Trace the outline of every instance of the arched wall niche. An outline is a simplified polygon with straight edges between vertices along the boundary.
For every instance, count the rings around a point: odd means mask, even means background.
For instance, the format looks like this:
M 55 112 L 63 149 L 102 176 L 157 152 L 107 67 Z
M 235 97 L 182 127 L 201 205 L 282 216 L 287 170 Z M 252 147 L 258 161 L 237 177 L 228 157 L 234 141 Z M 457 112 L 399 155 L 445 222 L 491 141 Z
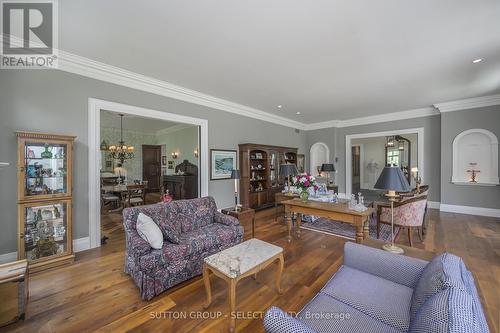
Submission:
M 310 149 L 310 173 L 315 176 L 319 175 L 318 174 L 317 169 L 318 165 L 320 168 L 323 163 L 329 163 L 330 156 L 330 152 L 329 148 L 325 143 L 321 142 L 317 142 L 312 145 Z
M 498 140 L 495 134 L 485 129 L 469 129 L 457 135 L 453 142 L 452 152 L 453 156 L 452 177 L 452 182 L 461 185 L 474 185 L 493 186 L 499 184 L 498 169 Z M 471 170 L 477 170 L 480 172 L 475 172 L 475 178 L 476 182 L 472 182 L 472 174 Z

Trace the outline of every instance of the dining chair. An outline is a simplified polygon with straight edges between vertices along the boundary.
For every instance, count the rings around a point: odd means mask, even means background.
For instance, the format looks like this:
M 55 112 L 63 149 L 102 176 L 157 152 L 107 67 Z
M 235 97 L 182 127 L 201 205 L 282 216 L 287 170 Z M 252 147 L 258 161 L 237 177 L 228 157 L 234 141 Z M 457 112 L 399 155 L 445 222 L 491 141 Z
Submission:
M 427 195 L 418 195 L 414 197 L 405 199 L 399 202 L 398 201 L 394 202 L 394 226 L 400 228 L 395 236 L 395 240 L 398 239 L 401 229 L 407 229 L 409 242 L 410 246 L 413 246 L 412 235 L 412 230 L 417 229 L 420 240 L 423 241 L 423 227 L 427 211 Z M 380 224 L 386 224 L 391 225 L 391 206 L 387 203 L 379 203 L 377 206 L 377 239 L 380 235 Z
M 119 201 L 121 200 L 120 197 L 115 194 L 116 193 L 107 192 L 103 189 L 101 189 L 101 211 L 102 211 L 104 206 L 110 203 L 113 203 L 115 209 L 116 207 L 117 209 Z
M 133 185 L 127 185 L 127 191 L 125 195 L 124 202 L 129 207 L 137 205 L 143 205 L 145 204 L 146 186 L 142 184 L 135 184 Z

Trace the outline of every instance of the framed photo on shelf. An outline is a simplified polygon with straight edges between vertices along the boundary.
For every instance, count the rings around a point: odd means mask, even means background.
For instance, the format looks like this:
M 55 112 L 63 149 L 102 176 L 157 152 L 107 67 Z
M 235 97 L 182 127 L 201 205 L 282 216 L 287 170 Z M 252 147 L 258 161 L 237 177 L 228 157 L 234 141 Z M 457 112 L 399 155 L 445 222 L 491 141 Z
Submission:
M 297 154 L 297 169 L 299 173 L 304 173 L 305 171 L 305 155 L 303 154 Z
M 211 160 L 211 164 L 210 168 L 211 170 L 211 174 L 210 179 L 213 180 L 230 179 L 232 170 L 237 168 L 237 150 L 226 150 L 210 149 Z

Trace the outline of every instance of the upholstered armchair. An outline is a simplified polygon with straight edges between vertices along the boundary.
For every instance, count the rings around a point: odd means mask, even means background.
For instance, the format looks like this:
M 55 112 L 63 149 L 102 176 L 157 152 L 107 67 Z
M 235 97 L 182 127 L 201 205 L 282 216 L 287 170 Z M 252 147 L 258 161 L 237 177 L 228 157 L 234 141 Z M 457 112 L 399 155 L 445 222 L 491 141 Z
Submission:
M 412 235 L 413 229 L 417 229 L 420 240 L 422 241 L 423 227 L 427 210 L 427 196 L 424 194 L 398 202 L 394 202 L 394 227 L 400 227 L 394 239 L 398 239 L 401 229 L 407 229 L 410 246 L 413 246 Z M 380 230 L 380 224 L 391 224 L 391 208 L 389 203 L 377 204 L 377 238 L 379 238 Z

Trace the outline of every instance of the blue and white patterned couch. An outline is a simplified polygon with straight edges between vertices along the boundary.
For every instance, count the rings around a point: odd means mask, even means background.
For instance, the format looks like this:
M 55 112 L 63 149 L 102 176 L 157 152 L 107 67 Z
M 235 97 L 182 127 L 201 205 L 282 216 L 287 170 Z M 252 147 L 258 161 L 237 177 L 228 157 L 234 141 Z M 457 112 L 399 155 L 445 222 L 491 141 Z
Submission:
M 203 258 L 235 245 L 241 242 L 243 238 L 243 228 L 239 223 L 238 219 L 218 212 L 214 199 L 210 197 L 188 200 L 181 200 L 164 203 L 126 208 L 123 212 L 123 222 L 125 230 L 126 241 L 125 272 L 131 276 L 140 290 L 142 299 L 149 300 L 167 289 L 202 273 Z M 137 218 L 140 212 L 152 218 L 162 231 L 164 238 L 163 249 L 154 249 L 150 247 L 149 243 L 140 237 L 136 229 Z
M 457 256 L 447 253 L 437 256 L 430 262 L 386 252 L 381 250 L 349 242 L 344 247 L 344 264 L 315 297 L 295 316 L 291 316 L 275 306 L 267 311 L 264 320 L 265 331 L 269 333 L 308 333 L 341 332 L 374 333 L 385 332 L 396 333 L 403 332 L 426 333 L 484 333 L 489 331 L 471 273 L 466 268 L 462 260 Z

